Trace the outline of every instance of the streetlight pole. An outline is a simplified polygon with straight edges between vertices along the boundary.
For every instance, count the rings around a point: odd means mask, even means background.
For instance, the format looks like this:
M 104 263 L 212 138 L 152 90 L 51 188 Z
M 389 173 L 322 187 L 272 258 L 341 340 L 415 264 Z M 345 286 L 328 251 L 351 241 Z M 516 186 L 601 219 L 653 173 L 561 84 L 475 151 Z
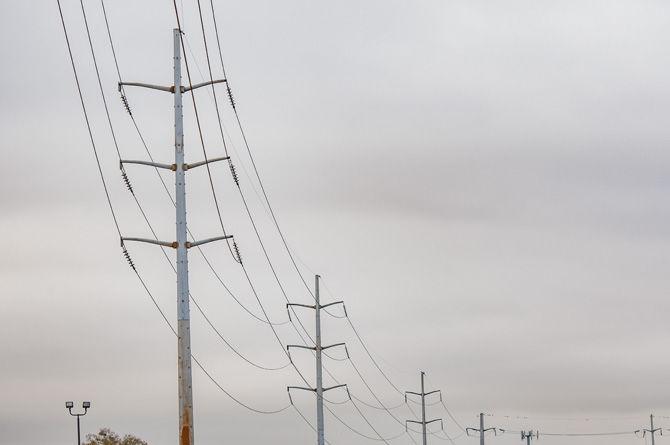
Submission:
M 91 407 L 91 403 L 88 401 L 82 402 L 82 407 L 85 411 L 82 413 L 73 413 L 72 410 L 75 404 L 71 401 L 67 401 L 65 405 L 68 410 L 70 415 L 76 417 L 77 421 L 77 445 L 81 445 L 80 417 L 87 414 L 87 410 Z

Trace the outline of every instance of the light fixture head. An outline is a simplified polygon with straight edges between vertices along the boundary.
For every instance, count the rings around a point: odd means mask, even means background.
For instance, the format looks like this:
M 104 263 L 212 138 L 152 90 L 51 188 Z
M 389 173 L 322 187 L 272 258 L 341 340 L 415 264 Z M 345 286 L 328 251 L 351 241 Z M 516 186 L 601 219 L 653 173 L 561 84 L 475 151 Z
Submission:
M 69 409 L 73 408 L 74 407 L 74 403 L 71 401 L 66 401 L 65 404 L 66 408 Z
M 82 405 L 83 408 L 86 409 L 90 408 L 91 406 L 91 402 L 89 401 L 84 401 Z

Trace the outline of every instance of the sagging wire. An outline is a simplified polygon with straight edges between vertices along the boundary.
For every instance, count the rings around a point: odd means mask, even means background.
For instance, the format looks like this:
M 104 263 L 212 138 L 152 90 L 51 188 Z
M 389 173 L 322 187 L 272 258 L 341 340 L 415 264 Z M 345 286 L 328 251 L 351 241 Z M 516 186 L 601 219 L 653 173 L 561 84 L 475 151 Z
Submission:
M 76 84 L 89 135 L 92 148 L 95 156 L 100 178 L 104 188 L 105 194 L 115 227 L 120 238 L 122 233 L 108 190 L 106 180 L 102 170 L 85 103 L 79 80 L 78 74 L 75 63 L 60 0 L 56 0 L 63 31 Z M 175 336 L 179 336 L 170 322 L 151 291 L 135 266 L 126 248 L 122 244 L 122 250 L 129 264 L 154 305 L 157 309 L 167 326 Z M 254 412 L 265 414 L 272 414 L 280 412 L 288 408 L 288 406 L 279 410 L 265 411 L 256 409 L 243 403 L 224 388 L 218 382 L 205 368 L 196 358 L 192 356 L 194 360 L 218 388 L 234 401 L 240 405 Z M 85 19 L 85 10 L 81 9 L 83 13 Z
M 210 167 L 208 162 L 208 157 L 201 125 L 199 112 L 197 106 L 188 59 L 184 50 L 183 57 L 190 89 L 190 94 L 192 101 L 196 120 L 196 124 L 204 158 L 210 186 L 215 207 L 220 226 L 225 237 L 227 232 L 224 224 L 220 205 L 217 196 Z M 173 0 L 174 10 L 176 17 L 177 25 L 182 48 L 184 48 L 184 34 L 181 25 L 180 17 L 178 11 L 176 0 Z M 226 239 L 226 243 L 232 258 L 234 258 L 234 253 L 231 244 L 230 239 Z M 205 47 L 207 52 L 206 38 L 205 40 Z M 199 0 L 198 0 L 198 6 L 200 10 Z M 213 83 L 211 88 L 215 89 Z M 204 31 L 204 22 L 203 24 L 203 33 Z
M 257 226 L 245 197 L 238 183 L 238 190 L 246 211 L 264 255 L 268 264 L 284 298 L 288 302 L 290 301 L 282 283 L 270 258 Z M 218 105 L 216 90 L 212 87 L 212 93 L 222 142 L 226 155 L 230 158 L 227 147 L 223 130 L 223 126 Z M 198 4 L 201 27 L 208 67 L 210 82 L 213 77 L 207 44 L 203 18 L 199 0 Z M 313 345 L 314 340 L 296 313 L 295 313 L 298 323 Z M 252 290 L 256 294 L 249 275 L 240 262 Z M 197 70 L 200 70 L 197 61 L 193 55 Z M 187 40 L 181 35 L 182 42 Z M 291 321 L 291 323 L 297 331 L 297 327 Z M 190 46 L 182 44 L 186 48 L 190 48 Z M 190 72 L 186 63 L 187 73 Z M 301 333 L 297 334 L 304 340 Z M 178 27 L 179 25 L 179 17 L 177 16 Z M 325 352 L 324 355 L 329 356 Z M 189 83 L 191 81 L 189 76 Z
M 228 287 L 222 279 L 207 256 L 201 248 L 197 246 L 197 249 L 212 273 L 231 298 L 249 315 L 256 320 L 263 323 L 269 323 L 257 315 L 247 308 Z M 122 95 L 122 102 L 127 103 L 125 91 L 121 83 L 122 79 L 119 65 L 112 36 L 104 0 L 101 0 L 101 4 L 104 18 L 111 51 L 113 56 L 120 87 L 119 88 Z M 134 116 L 128 109 L 130 115 L 131 121 L 149 159 L 154 162 L 153 156 Z M 173 206 L 177 205 L 158 168 L 154 168 L 159 179 L 165 191 Z M 289 320 L 282 322 L 269 322 L 276 326 L 287 324 Z M 195 239 L 193 233 L 187 228 L 190 238 Z M 144 216 L 144 212 L 141 207 L 140 203 L 136 200 L 137 204 Z M 168 258 L 168 262 L 171 263 Z
M 116 150 L 123 178 L 153 236 L 157 239 L 157 235 L 139 200 L 135 194 L 122 164 L 120 151 L 107 103 L 102 84 L 101 77 L 92 43 L 92 39 L 84 6 L 83 0 L 79 0 L 85 25 L 90 49 L 93 60 L 97 78 L 110 130 Z M 248 363 L 260 369 L 267 370 L 283 369 L 286 365 L 276 368 L 259 365 L 247 358 L 225 339 L 204 312 L 192 295 L 189 295 L 191 300 L 195 303 L 199 311 L 220 339 L 237 355 L 243 359 Z M 113 51 L 115 64 L 119 78 L 119 83 L 121 80 L 119 66 L 115 51 Z M 167 255 L 164 249 L 161 249 L 168 263 L 176 274 L 174 266 Z M 100 0 L 103 7 L 103 12 L 106 19 L 106 11 L 104 8 L 104 1 Z M 111 39 L 111 33 L 108 28 L 108 34 Z M 105 23 L 108 24 L 108 19 Z

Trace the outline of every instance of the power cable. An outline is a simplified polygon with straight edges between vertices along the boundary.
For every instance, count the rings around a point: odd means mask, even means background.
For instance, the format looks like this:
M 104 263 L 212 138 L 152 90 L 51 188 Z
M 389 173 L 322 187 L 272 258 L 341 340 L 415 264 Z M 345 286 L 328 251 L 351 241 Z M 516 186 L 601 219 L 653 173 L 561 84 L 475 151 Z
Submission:
M 59 12 L 60 19 L 65 37 L 71 64 L 77 88 L 91 143 L 95 156 L 100 178 L 104 188 L 107 201 L 119 238 L 122 234 L 108 190 L 105 177 L 102 170 L 85 103 L 73 55 L 60 0 L 56 0 Z M 234 396 L 221 385 L 217 381 L 196 358 L 192 356 L 194 360 L 211 381 L 225 394 L 232 400 L 247 409 L 262 414 L 272 414 L 280 412 L 288 408 L 289 406 L 276 410 L 270 411 L 258 410 L 244 403 Z M 165 322 L 174 335 L 178 336 L 176 331 L 159 305 L 149 288 L 132 261 L 124 247 L 124 252 L 134 272 L 147 294 Z M 85 11 L 82 3 L 82 11 L 85 17 Z
M 465 432 L 466 431 L 464 427 L 462 426 L 451 412 L 442 399 L 440 402 L 442 406 L 445 410 L 448 415 L 461 431 Z
M 271 217 L 293 266 L 310 295 L 314 296 L 299 268 L 289 247 L 287 241 L 279 224 L 260 175 L 238 112 L 230 87 L 230 82 L 226 73 L 225 66 L 223 59 L 221 43 L 213 0 L 210 0 L 210 5 L 215 32 L 220 62 L 223 75 L 227 80 L 226 85 L 233 111 L 247 152 L 267 206 L 270 212 Z M 404 394 L 390 379 L 382 369 L 374 358 L 349 317 L 345 316 L 356 336 L 375 366 L 386 380 L 399 394 Z M 451 414 L 444 404 L 443 404 L 449 415 L 460 428 L 464 430 L 460 424 Z M 197 1 L 200 9 L 200 0 Z M 332 316 L 339 317 L 328 312 Z
M 220 226 L 224 236 L 227 236 L 227 232 L 224 225 L 220 205 L 217 197 L 212 175 L 208 160 L 207 152 L 198 110 L 194 92 L 188 59 L 184 52 L 184 63 L 186 70 L 194 111 L 199 138 L 200 140 L 209 182 L 210 188 L 215 206 L 216 211 Z M 184 47 L 184 41 L 182 28 L 178 10 L 176 0 L 173 0 L 174 10 L 176 16 L 177 26 L 179 30 L 179 34 L 182 47 Z M 236 256 L 230 243 L 229 239 L 225 239 L 230 253 L 234 260 L 240 263 L 240 259 Z
M 508 414 L 485 413 L 485 416 L 491 417 L 502 418 L 510 420 L 516 420 L 561 421 L 581 421 L 585 422 L 602 421 L 614 421 L 647 419 L 643 416 L 600 417 L 565 417 L 543 416 L 532 416 Z M 656 416 L 654 417 L 662 418 L 662 416 Z
M 94 65 L 100 93 L 103 103 L 108 123 L 120 165 L 122 158 L 108 106 L 94 49 L 92 42 L 92 38 L 88 22 L 86 11 L 82 0 L 80 0 L 81 9 L 84 22 L 90 50 Z M 214 325 L 199 304 L 191 294 L 189 294 L 190 299 L 192 300 L 203 317 L 219 338 L 238 356 L 248 363 L 257 368 L 270 371 L 279 370 L 285 368 L 288 364 L 278 367 L 268 367 L 256 364 L 245 356 L 227 340 L 223 336 L 220 332 Z M 138 198 L 130 185 L 129 189 L 144 219 L 155 239 L 159 239 L 145 211 Z M 112 45 L 112 52 L 120 83 L 121 80 L 119 66 L 115 51 Z M 164 248 L 160 248 L 167 262 L 176 274 L 176 270 Z M 104 2 L 101 0 L 106 24 L 108 24 Z M 122 170 L 124 179 L 129 186 L 125 171 Z M 111 40 L 111 33 L 108 28 L 108 35 Z
M 213 265 L 200 246 L 197 246 L 197 250 L 203 258 L 205 262 L 220 284 L 239 306 L 253 318 L 263 323 L 269 323 L 255 314 L 244 305 L 234 293 L 230 290 L 216 270 Z M 128 103 L 127 96 L 124 88 L 121 84 L 121 97 L 138 136 L 150 160 L 154 163 L 154 159 L 146 141 L 132 112 Z M 122 78 L 117 56 L 105 5 L 103 0 L 101 0 L 101 4 L 109 42 L 115 65 L 119 84 L 122 82 Z M 174 206 L 176 204 L 174 199 L 158 168 L 153 167 L 167 195 Z M 287 320 L 283 322 L 268 322 L 277 326 L 286 324 L 290 321 Z M 195 238 L 190 229 L 187 229 L 190 237 Z M 145 214 L 138 201 L 138 205 L 143 214 Z
M 92 130 L 81 87 L 69 39 L 60 1 L 61 0 L 57 0 L 58 7 L 61 21 L 65 37 L 71 64 L 73 71 L 81 105 L 94 155 L 106 198 L 115 227 L 120 238 L 122 237 L 121 232 L 116 214 L 112 204 L 110 195 L 102 169 L 98 152 L 93 135 Z
M 314 426 L 295 405 L 292 405 L 297 413 L 307 424 L 315 433 L 318 433 L 317 429 Z M 326 439 L 324 437 L 325 442 L 330 445 L 332 445 L 332 443 Z
M 617 431 L 615 432 L 606 432 L 584 433 L 550 433 L 538 432 L 539 435 L 544 436 L 569 437 L 585 437 L 608 436 L 612 436 L 633 435 L 636 433 L 632 431 Z M 522 432 L 520 431 L 502 429 L 501 431 L 504 433 L 520 434 Z
M 290 301 L 282 283 L 272 262 L 261 236 L 246 199 L 242 191 L 240 183 L 236 178 L 232 162 L 228 161 L 243 204 L 267 263 L 271 270 L 275 280 L 285 300 Z M 213 75 L 209 53 L 200 0 L 197 1 L 203 40 L 210 82 L 213 82 Z M 226 154 L 230 159 L 225 138 L 215 87 L 212 85 L 212 94 L 221 138 Z M 313 344 L 314 340 L 305 327 L 295 310 L 291 306 L 290 310 L 292 311 L 300 326 Z M 222 68 L 224 78 L 226 78 L 225 68 Z M 326 353 L 323 354 L 332 359 L 337 360 Z M 245 272 L 251 285 L 250 279 L 246 271 Z M 198 69 L 197 61 L 194 57 L 194 60 Z M 238 261 L 242 266 L 242 262 Z M 226 85 L 228 85 L 227 78 Z

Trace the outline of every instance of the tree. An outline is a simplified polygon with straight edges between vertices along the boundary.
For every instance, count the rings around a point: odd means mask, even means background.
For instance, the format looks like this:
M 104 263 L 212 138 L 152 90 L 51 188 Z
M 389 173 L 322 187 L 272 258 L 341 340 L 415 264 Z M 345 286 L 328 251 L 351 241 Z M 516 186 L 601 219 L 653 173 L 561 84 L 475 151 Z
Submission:
M 146 442 L 132 435 L 126 434 L 122 438 L 117 434 L 108 428 L 103 428 L 96 434 L 87 434 L 86 439 L 83 445 L 148 445 Z

